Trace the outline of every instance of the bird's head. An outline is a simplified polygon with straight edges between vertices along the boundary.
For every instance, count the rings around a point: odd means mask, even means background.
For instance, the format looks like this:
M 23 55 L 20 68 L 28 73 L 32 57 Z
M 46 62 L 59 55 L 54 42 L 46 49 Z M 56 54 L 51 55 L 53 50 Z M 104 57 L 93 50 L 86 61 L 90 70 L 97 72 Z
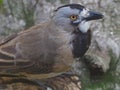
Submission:
M 77 28 L 79 30 L 83 33 L 86 33 L 90 27 L 91 22 L 89 21 L 100 19 L 104 18 L 102 17 L 104 16 L 100 13 L 92 11 L 79 4 L 70 4 L 66 5 L 59 7 L 55 10 L 55 14 L 53 18 L 53 19 L 57 25 L 61 26 L 67 31 L 71 31 L 71 32 Z

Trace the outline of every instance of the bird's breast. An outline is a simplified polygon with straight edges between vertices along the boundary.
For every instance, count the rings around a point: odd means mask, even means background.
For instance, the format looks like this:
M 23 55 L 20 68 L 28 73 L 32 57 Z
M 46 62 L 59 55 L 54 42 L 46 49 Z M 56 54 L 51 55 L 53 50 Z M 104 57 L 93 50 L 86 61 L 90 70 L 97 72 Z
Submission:
M 75 36 L 73 40 L 72 41 L 73 50 L 72 50 L 74 57 L 74 58 L 78 58 L 84 56 L 84 55 L 88 49 L 90 45 L 91 41 L 91 33 L 89 29 L 87 33 L 83 33 L 79 31 L 80 32 L 74 32 Z

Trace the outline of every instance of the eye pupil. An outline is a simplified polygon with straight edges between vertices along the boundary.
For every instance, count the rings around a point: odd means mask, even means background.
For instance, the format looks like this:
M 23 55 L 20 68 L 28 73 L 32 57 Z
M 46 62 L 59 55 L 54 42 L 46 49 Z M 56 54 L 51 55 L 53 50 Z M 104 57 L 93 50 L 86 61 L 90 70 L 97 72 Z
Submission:
M 69 18 L 71 18 L 71 20 L 76 20 L 77 18 L 77 16 L 73 15 Z
M 72 18 L 75 18 L 75 16 L 72 16 Z

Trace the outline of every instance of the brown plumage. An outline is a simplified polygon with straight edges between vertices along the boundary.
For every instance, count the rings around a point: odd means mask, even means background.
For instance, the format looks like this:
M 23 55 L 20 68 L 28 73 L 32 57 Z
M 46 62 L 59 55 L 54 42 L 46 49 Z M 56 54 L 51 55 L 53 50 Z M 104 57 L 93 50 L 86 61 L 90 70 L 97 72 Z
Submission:
M 34 26 L 31 28 L 25 31 L 19 33 L 15 36 L 9 39 L 8 38 L 1 43 L 0 46 L 0 70 L 3 70 L 9 72 L 18 72 L 37 73 L 42 73 L 59 72 L 63 72 L 69 69 L 70 66 L 74 60 L 73 59 L 72 53 L 68 44 L 69 42 L 68 37 L 65 35 L 68 33 L 66 33 L 61 30 L 55 30 L 57 29 L 55 25 L 50 22 L 48 22 L 40 25 Z M 12 58 L 16 60 L 11 60 Z M 2 64 L 2 61 L 4 62 Z M 5 60 L 3 61 L 4 58 Z M 7 66 L 4 65 L 6 64 Z
M 58 75 L 69 70 L 72 64 L 75 60 L 75 58 L 78 58 L 83 56 L 89 47 L 91 38 L 90 37 L 90 32 L 89 30 L 90 26 L 89 21 L 92 20 L 101 19 L 103 16 L 99 13 L 94 13 L 90 11 L 84 7 L 78 4 L 69 4 L 57 9 L 54 16 L 53 17 L 50 21 L 34 26 L 29 29 L 13 35 L 5 39 L 0 42 L 0 68 L 1 72 L 0 75 L 5 75 L 5 73 L 11 73 L 15 75 L 18 74 L 25 76 L 28 76 L 32 78 L 46 78 Z

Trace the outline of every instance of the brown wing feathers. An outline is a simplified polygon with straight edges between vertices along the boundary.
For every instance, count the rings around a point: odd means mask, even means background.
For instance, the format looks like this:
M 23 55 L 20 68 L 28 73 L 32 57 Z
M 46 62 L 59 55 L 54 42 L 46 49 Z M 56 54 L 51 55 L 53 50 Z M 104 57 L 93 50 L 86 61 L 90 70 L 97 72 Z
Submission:
M 11 35 L 0 41 L 0 70 L 9 69 L 13 68 L 11 69 L 15 68 L 15 59 L 14 61 L 15 55 L 12 53 L 14 52 L 15 54 L 15 50 L 13 46 L 9 46 L 7 45 L 9 41 L 10 41 L 17 37 L 18 34 L 16 33 L 12 35 Z
M 16 33 L 14 34 L 13 34 L 0 41 L 0 46 L 5 44 L 14 38 L 19 34 Z
M 0 59 L 14 59 L 14 55 L 10 52 L 15 52 L 14 47 L 13 46 L 3 47 L 5 45 L 10 41 L 16 37 L 17 35 L 18 34 L 14 34 L 12 35 L 11 35 L 4 39 L 0 41 Z

